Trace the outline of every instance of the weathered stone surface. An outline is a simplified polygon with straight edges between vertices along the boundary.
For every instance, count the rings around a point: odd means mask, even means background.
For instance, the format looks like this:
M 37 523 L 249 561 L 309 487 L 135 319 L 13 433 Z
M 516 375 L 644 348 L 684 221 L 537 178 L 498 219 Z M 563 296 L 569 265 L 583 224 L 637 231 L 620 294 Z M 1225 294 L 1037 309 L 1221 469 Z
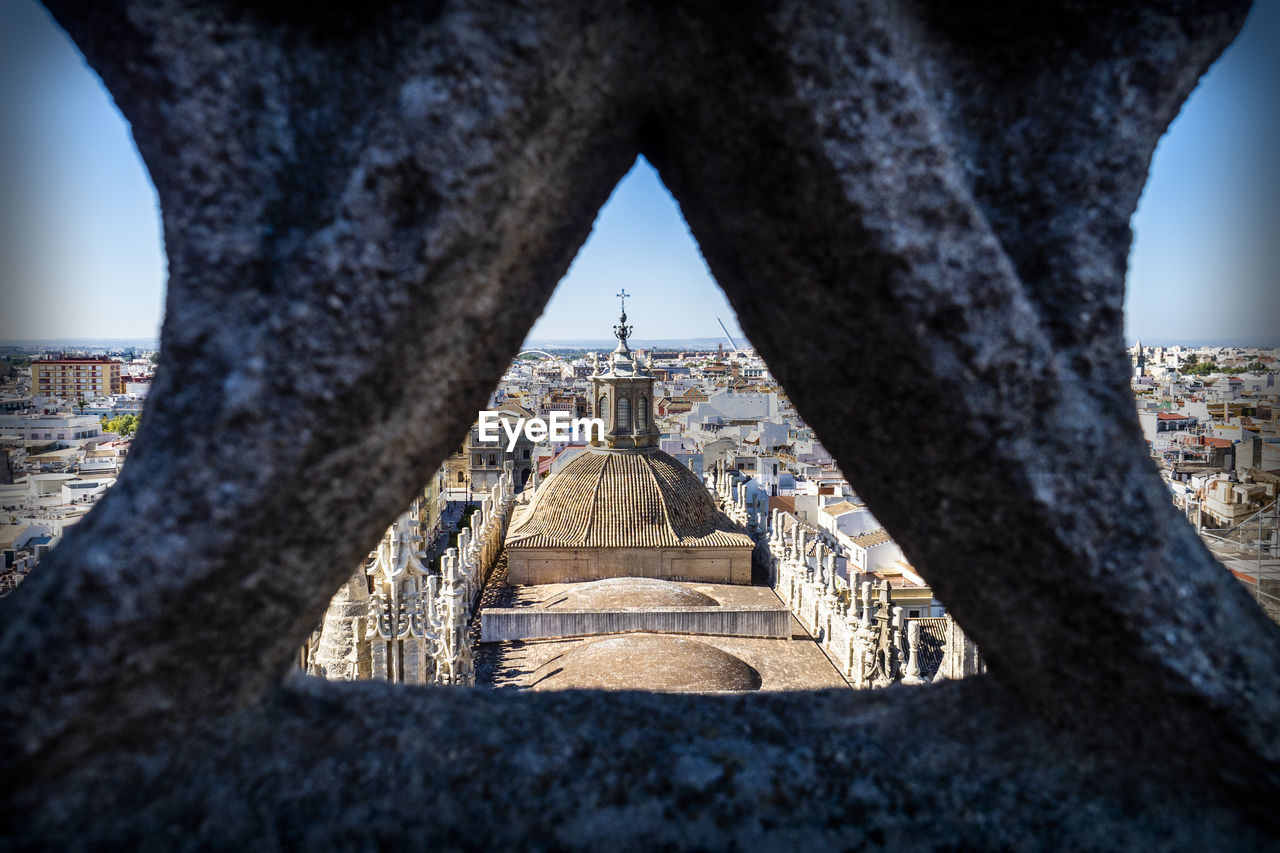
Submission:
M 690 22 L 688 69 L 707 69 L 709 57 L 744 57 L 742 67 L 679 77 L 653 155 L 750 337 L 858 488 L 986 654 L 991 670 L 1059 722 L 1127 718 L 1140 725 L 1092 727 L 1094 735 L 1157 760 L 1213 768 L 1228 751 L 1254 774 L 1280 782 L 1278 634 L 1176 516 L 1138 438 L 1123 355 L 1121 308 L 1128 227 L 1155 141 L 1215 47 L 1201 35 L 1226 21 L 1182 3 L 1135 13 L 1087 3 L 1047 28 L 1019 18 L 948 21 L 945 38 L 928 13 L 912 23 L 865 8 L 856 33 L 834 8 L 791 7 L 771 19 L 777 30 L 747 33 L 709 21 Z M 1221 734 L 1207 739 L 1196 727 L 1211 708 Z M 901 393 L 907 376 L 930 377 L 922 394 Z M 804 282 L 783 301 L 775 293 L 778 282 Z M 933 506 L 904 484 L 927 486 Z
M 549 596 L 540 606 L 555 609 L 587 609 L 643 607 L 715 607 L 720 605 L 718 600 L 687 585 L 658 579 L 632 577 L 608 579 L 570 586 L 562 594 Z M 529 592 L 538 592 L 537 587 Z
M 762 683 L 761 674 L 739 657 L 701 638 L 649 633 L 630 633 L 625 635 L 588 640 L 558 656 L 534 675 L 533 690 L 585 689 L 635 690 L 640 689 L 679 693 L 703 693 L 758 690 Z
M 134 454 L 117 487 L 0 609 L 0 828 L 7 843 L 97 841 L 160 847 L 385 845 L 670 846 L 1262 846 L 1280 830 L 1280 635 L 1177 517 L 1145 456 L 1125 383 L 1120 317 L 1129 222 L 1154 144 L 1199 76 L 1241 25 L 1245 2 L 1000 4 L 777 3 L 718 10 L 639 3 L 602 14 L 593 4 L 252 4 L 55 0 L 49 4 L 119 101 L 160 193 L 170 271 L 163 357 Z M 466 428 L 588 232 L 594 213 L 640 151 L 660 168 L 748 333 L 845 470 L 987 655 L 991 677 L 911 691 L 714 698 L 600 694 L 508 695 L 280 681 L 334 591 Z
M 711 848 L 844 850 L 858 847 L 992 849 L 1078 849 L 1263 849 L 1269 840 L 1212 790 L 1170 788 L 1161 774 L 1125 767 L 1124 756 L 1080 749 L 1068 732 L 1045 725 L 996 684 L 978 680 L 874 692 L 838 691 L 729 697 L 567 692 L 509 694 L 456 688 L 399 687 L 374 682 L 329 684 L 297 678 L 245 713 L 199 722 L 178 739 L 149 741 L 145 750 L 92 758 L 67 778 L 64 792 L 25 815 L 23 829 L 54 847 L 105 837 L 121 848 L 376 848 L 397 844 L 428 849 Z

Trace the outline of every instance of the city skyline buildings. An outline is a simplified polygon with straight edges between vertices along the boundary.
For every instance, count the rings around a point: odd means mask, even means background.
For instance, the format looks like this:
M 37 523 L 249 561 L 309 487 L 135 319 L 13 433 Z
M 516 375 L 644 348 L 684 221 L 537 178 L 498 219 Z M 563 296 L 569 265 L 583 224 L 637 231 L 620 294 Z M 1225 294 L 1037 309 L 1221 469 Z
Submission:
M 7 201 L 0 227 L 0 299 L 0 339 L 157 338 L 162 313 L 165 267 L 156 196 L 124 121 L 71 42 L 33 0 L 19 0 L 4 5 L 0 58 L 0 98 L 9 121 L 0 133 L 0 185 Z M 1280 344 L 1280 288 L 1275 287 L 1278 182 L 1273 153 L 1280 144 L 1280 94 L 1267 86 L 1280 61 L 1269 49 L 1280 29 L 1280 6 L 1259 3 L 1238 38 L 1207 73 L 1156 150 L 1146 187 L 1134 217 L 1126 309 L 1126 339 L 1155 343 Z M 611 310 L 612 294 L 621 286 L 637 294 L 635 325 L 661 338 L 720 338 L 719 317 L 739 337 L 736 315 L 711 276 L 677 207 L 652 166 L 640 159 L 598 214 L 595 227 L 528 336 L 531 341 L 571 340 Z

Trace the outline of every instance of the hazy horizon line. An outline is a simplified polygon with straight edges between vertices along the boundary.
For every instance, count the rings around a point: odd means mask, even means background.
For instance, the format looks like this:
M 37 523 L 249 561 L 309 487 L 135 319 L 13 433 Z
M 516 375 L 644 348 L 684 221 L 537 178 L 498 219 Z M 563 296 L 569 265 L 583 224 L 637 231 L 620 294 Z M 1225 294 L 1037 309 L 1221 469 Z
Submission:
M 105 344 L 154 345 L 157 349 L 161 343 L 161 338 L 144 336 L 52 336 L 31 338 L 0 338 L 0 346 L 28 346 L 35 347 L 66 344 L 86 345 Z M 1264 340 L 1259 338 L 1218 336 L 1194 338 L 1180 338 L 1167 336 L 1141 338 L 1144 346 L 1233 347 L 1262 348 L 1280 348 L 1280 339 Z M 522 348 L 542 346 L 568 348 L 616 346 L 616 338 L 538 338 L 524 340 Z M 677 345 L 729 343 L 723 334 L 676 338 L 631 338 L 628 342 L 633 346 Z M 741 348 L 755 348 L 744 336 L 738 339 Z M 1140 338 L 1135 338 L 1133 342 L 1126 340 L 1126 346 L 1133 346 Z

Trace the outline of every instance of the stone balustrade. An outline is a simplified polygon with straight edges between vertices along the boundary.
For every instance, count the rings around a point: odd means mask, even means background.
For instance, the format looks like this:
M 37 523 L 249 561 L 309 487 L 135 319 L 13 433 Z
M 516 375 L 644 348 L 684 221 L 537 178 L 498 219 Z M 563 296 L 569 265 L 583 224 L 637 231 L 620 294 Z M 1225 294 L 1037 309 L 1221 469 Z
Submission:
M 775 510 L 766 516 L 748 503 L 745 482 L 733 482 L 733 474 L 721 463 L 708 477 L 708 488 L 729 517 L 745 526 L 758 543 L 757 556 L 772 589 L 852 686 L 859 689 L 884 686 L 897 682 L 913 685 L 927 683 L 932 677 L 923 673 L 921 658 L 922 641 L 919 620 L 905 620 L 902 607 L 892 605 L 888 582 L 865 582 L 857 592 L 837 572 L 837 557 L 849 558 L 838 543 L 831 543 L 791 514 Z M 936 677 L 958 678 L 984 670 L 976 648 L 949 616 L 928 620 L 946 623 L 931 628 L 946 639 Z
M 770 638 L 790 638 L 790 611 L 776 606 L 696 607 L 676 607 L 594 610 L 556 610 L 524 607 L 512 608 L 487 608 L 483 614 L 481 640 L 485 642 L 574 637 L 635 632 Z

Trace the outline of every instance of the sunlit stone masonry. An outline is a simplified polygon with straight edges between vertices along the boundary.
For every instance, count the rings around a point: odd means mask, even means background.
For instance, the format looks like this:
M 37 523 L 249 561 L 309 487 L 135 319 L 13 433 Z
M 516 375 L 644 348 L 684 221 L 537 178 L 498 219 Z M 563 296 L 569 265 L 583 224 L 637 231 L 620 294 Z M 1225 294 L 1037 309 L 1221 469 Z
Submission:
M 766 518 L 757 502 L 749 501 L 739 475 L 722 464 L 706 475 L 708 487 L 727 516 L 746 527 L 758 544 L 756 555 L 767 575 L 769 585 L 851 685 L 858 689 L 883 687 L 893 683 L 913 684 L 977 674 L 986 670 L 977 648 L 951 616 L 905 619 L 903 607 L 891 604 L 889 581 L 866 581 L 852 586 L 836 569 L 841 558 L 851 574 L 853 563 L 841 545 L 789 513 L 774 509 Z
M 322 621 L 301 651 L 299 664 L 305 672 L 334 680 L 376 679 L 403 683 L 472 685 L 475 679 L 473 653 L 468 642 L 468 625 L 483 586 L 496 561 L 514 501 L 510 461 L 496 483 L 483 496 L 468 525 L 458 532 L 456 545 L 437 555 L 424 548 L 422 499 L 417 499 L 387 530 L 379 544 L 333 598 Z M 439 556 L 438 570 L 429 566 Z

